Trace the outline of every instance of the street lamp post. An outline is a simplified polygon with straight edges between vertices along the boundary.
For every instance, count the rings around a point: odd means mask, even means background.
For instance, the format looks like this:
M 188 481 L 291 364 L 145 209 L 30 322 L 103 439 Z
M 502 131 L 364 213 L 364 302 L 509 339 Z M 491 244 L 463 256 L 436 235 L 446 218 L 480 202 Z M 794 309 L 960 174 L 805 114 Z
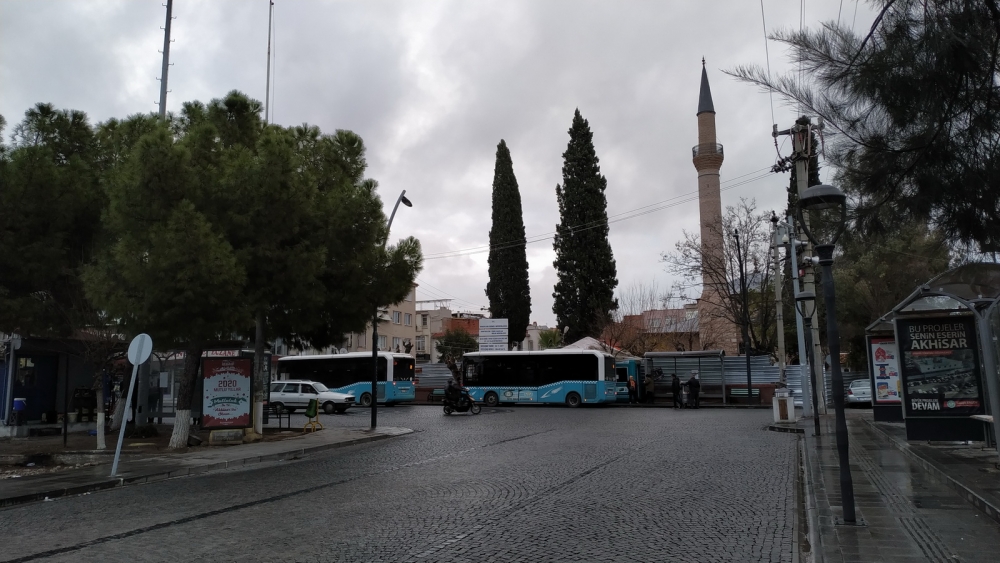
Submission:
M 743 344 L 743 349 L 746 359 L 747 389 L 747 406 L 751 409 L 752 403 L 752 387 L 751 366 L 749 336 L 749 319 L 747 290 L 745 276 L 745 264 L 742 256 L 738 230 L 734 228 L 733 235 L 736 246 L 737 260 L 739 264 L 740 273 L 741 309 L 741 319 Z
M 377 329 L 379 318 L 379 307 L 376 302 L 374 309 L 373 320 L 372 351 L 371 409 L 371 421 L 370 426 L 371 430 L 375 430 L 377 426 L 377 400 L 378 396 L 377 392 L 378 380 L 378 334 Z M 412 207 L 412 203 L 405 197 L 406 190 L 402 190 L 394 206 L 387 225 L 386 238 L 383 242 L 383 252 L 387 243 L 389 234 L 393 220 L 399 205 L 401 203 L 408 207 Z M 376 282 L 373 276 L 372 284 Z
M 811 392 L 811 398 L 814 426 L 814 436 L 820 436 L 821 434 L 815 373 L 812 367 L 814 364 L 815 359 L 813 351 L 811 327 L 812 323 L 813 309 L 815 306 L 815 293 L 811 291 L 803 291 L 796 294 L 795 298 L 797 311 L 802 319 L 805 326 L 803 331 L 805 335 L 805 342 L 804 346 L 809 367 L 809 384 Z
M 810 241 L 814 244 L 823 273 L 823 288 L 826 311 L 828 345 L 831 361 L 832 388 L 836 418 L 836 440 L 839 460 L 841 493 L 844 523 L 854 525 L 856 520 L 852 478 L 850 470 L 848 436 L 844 406 L 844 389 L 840 361 L 839 327 L 836 320 L 835 291 L 832 271 L 833 257 L 836 242 L 846 227 L 846 195 L 836 187 L 820 184 L 809 188 L 802 192 L 798 204 L 799 221 Z M 816 230 L 820 222 L 826 223 L 817 232 L 832 232 L 829 242 L 817 240 Z M 803 215 L 809 211 L 817 223 L 810 226 Z

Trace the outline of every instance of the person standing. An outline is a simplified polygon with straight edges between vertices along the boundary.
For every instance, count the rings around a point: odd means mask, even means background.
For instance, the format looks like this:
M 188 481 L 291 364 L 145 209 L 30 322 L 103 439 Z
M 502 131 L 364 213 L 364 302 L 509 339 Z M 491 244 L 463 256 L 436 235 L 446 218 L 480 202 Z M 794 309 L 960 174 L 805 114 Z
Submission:
M 679 379 L 676 374 L 671 374 L 671 389 L 673 397 L 673 408 L 683 408 L 682 398 L 681 393 L 681 383 Z
M 655 381 L 651 374 L 646 374 L 644 381 L 645 401 L 649 404 L 655 404 Z
M 692 370 L 692 375 L 687 383 L 690 393 L 689 405 L 693 408 L 699 408 L 699 400 L 700 386 L 699 375 L 696 370 Z
M 637 386 L 634 377 L 630 375 L 628 380 L 628 384 L 629 404 L 633 404 L 637 403 Z

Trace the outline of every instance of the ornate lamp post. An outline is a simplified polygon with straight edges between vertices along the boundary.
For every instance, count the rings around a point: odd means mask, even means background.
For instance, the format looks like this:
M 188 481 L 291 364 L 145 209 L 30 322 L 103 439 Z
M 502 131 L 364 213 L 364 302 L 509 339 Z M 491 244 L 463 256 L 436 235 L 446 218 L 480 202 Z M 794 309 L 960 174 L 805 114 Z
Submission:
M 815 360 L 813 352 L 812 337 L 811 329 L 813 310 L 815 306 L 815 293 L 811 291 L 801 291 L 795 297 L 795 305 L 804 325 L 804 330 L 805 342 L 804 346 L 807 360 L 810 368 L 809 371 L 812 409 L 814 424 L 814 436 L 821 436 L 818 405 L 818 395 L 816 387 L 816 383 L 815 372 L 812 368 Z
M 372 349 L 371 412 L 371 421 L 370 426 L 371 430 L 375 430 L 377 426 L 377 400 L 378 396 L 377 392 L 378 380 L 378 336 L 377 327 L 379 319 L 378 310 L 379 308 L 377 303 L 374 308 L 373 321 Z M 405 197 L 405 189 L 400 194 L 394 206 L 387 225 L 386 239 L 383 242 L 383 251 L 386 245 L 393 220 L 399 205 L 401 203 L 408 207 L 412 207 L 412 203 Z M 373 277 L 373 284 L 377 281 Z
M 799 199 L 797 211 L 799 221 L 810 241 L 814 244 L 823 273 L 823 288 L 826 311 L 828 344 L 831 361 L 832 388 L 836 418 L 836 440 L 839 460 L 841 493 L 844 523 L 854 525 L 856 521 L 852 479 L 849 464 L 848 434 L 844 409 L 844 389 L 840 361 L 839 328 L 836 320 L 835 291 L 832 271 L 833 257 L 836 242 L 844 231 L 846 224 L 846 197 L 842 191 L 831 185 L 815 185 L 803 191 Z M 818 240 L 821 236 L 830 240 Z

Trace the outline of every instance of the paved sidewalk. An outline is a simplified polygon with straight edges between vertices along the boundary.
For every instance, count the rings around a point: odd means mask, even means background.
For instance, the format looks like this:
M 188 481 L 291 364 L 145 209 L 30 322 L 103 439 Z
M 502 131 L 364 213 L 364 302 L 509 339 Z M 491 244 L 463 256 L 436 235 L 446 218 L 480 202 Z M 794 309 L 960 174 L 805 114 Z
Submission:
M 913 445 L 900 440 L 895 426 L 871 422 L 871 411 L 848 412 L 851 468 L 857 516 L 862 526 L 837 525 L 835 521 L 843 515 L 840 495 L 839 470 L 833 414 L 822 418 L 822 437 L 813 436 L 812 419 L 804 419 L 799 424 L 804 430 L 802 445 L 804 499 L 809 544 L 803 554 L 805 560 L 827 563 L 880 562 L 996 562 L 1000 536 L 1000 524 L 961 496 L 940 470 L 946 466 L 953 480 L 968 477 L 969 473 L 950 471 L 959 462 L 954 451 L 938 451 L 932 446 Z M 929 449 L 936 452 L 938 468 L 922 457 Z M 993 489 L 1000 487 L 1000 478 L 991 476 Z M 976 465 L 967 463 L 967 470 Z
M 263 462 L 297 458 L 316 452 L 413 433 L 410 428 L 380 427 L 374 432 L 367 430 L 329 427 L 320 431 L 282 440 L 230 446 L 198 447 L 184 453 L 156 454 L 121 458 L 117 477 L 110 477 L 110 455 L 106 464 L 47 474 L 0 480 L 0 507 L 95 491 L 110 488 L 248 465 Z

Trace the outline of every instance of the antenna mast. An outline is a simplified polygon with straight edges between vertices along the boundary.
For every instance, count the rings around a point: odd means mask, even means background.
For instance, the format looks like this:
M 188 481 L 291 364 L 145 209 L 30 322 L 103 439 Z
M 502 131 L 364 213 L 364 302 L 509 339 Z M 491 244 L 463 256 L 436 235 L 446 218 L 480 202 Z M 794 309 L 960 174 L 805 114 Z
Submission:
M 166 18 L 164 30 L 164 44 L 162 52 L 162 68 L 160 81 L 161 81 L 159 105 L 159 115 L 161 120 L 165 120 L 166 116 L 166 101 L 168 90 L 168 81 L 169 55 L 169 47 L 171 42 L 170 35 L 172 15 L 172 0 L 167 0 L 166 7 Z
M 272 23 L 274 2 L 269 0 L 269 14 L 268 35 L 267 58 L 267 81 L 265 99 L 265 124 L 269 125 L 269 109 L 270 87 L 271 46 L 271 41 Z

